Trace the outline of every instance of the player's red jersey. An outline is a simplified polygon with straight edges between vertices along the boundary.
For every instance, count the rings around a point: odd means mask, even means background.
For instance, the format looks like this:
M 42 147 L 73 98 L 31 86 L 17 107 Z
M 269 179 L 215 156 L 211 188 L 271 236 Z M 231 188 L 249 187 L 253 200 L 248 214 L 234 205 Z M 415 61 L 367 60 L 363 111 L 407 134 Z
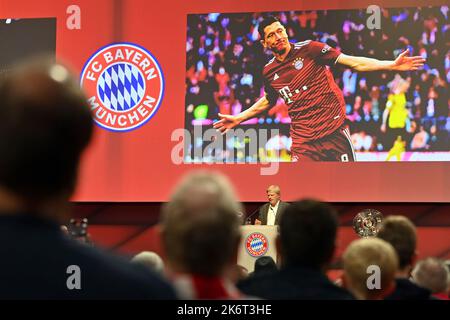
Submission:
M 332 74 L 328 69 L 326 65 L 333 65 L 340 54 L 339 51 L 321 42 L 307 40 L 302 42 L 291 44 L 291 49 L 285 60 L 281 62 L 274 58 L 265 65 L 263 72 L 266 96 L 273 105 L 279 97 L 283 98 L 288 108 L 291 119 L 291 136 L 294 147 L 306 141 L 310 141 L 322 138 L 336 131 L 343 123 L 345 119 L 345 104 L 342 92 L 334 81 Z

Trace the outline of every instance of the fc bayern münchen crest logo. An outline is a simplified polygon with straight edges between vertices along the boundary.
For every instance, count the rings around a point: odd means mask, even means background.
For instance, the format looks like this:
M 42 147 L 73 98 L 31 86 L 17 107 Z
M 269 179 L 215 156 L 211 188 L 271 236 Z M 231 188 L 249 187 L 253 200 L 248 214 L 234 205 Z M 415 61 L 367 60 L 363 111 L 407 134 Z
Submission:
M 303 66 L 303 59 L 299 58 L 297 58 L 296 60 L 295 58 L 294 65 L 295 69 L 300 70 Z
M 250 255 L 254 257 L 258 257 L 262 256 L 267 253 L 268 247 L 268 243 L 267 239 L 263 234 L 259 233 L 252 233 L 247 237 L 246 242 L 246 247 L 247 251 Z
M 87 94 L 89 103 L 93 112 L 93 116 L 96 123 L 103 128 L 114 131 L 128 131 L 138 128 L 152 118 L 160 106 L 164 91 L 164 78 L 160 67 L 157 61 L 149 51 L 139 45 L 128 43 L 114 43 L 101 48 L 88 59 L 82 71 L 81 78 L 81 85 Z

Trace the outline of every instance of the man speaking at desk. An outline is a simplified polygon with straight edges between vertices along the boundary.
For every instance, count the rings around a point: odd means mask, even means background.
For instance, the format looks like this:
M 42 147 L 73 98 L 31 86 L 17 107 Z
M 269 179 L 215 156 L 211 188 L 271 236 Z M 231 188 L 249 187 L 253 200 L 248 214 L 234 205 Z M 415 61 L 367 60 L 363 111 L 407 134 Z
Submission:
M 281 201 L 280 188 L 276 185 L 272 185 L 267 188 L 267 195 L 269 203 L 267 203 L 259 208 L 259 214 L 258 219 L 255 219 L 255 225 L 278 225 L 280 217 L 285 209 L 289 206 L 289 203 Z

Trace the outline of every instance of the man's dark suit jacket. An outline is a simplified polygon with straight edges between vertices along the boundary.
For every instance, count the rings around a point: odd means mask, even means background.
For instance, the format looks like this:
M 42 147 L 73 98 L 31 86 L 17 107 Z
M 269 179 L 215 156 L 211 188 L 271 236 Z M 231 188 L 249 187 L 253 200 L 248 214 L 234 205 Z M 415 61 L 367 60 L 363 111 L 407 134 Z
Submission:
M 431 300 L 431 291 L 425 288 L 420 287 L 408 279 L 404 278 L 396 278 L 396 287 L 393 293 L 385 298 L 385 300 Z
M 0 299 L 169 299 L 175 299 L 175 294 L 171 286 L 156 275 L 142 268 L 134 266 L 123 260 L 67 238 L 62 232 L 57 224 L 29 215 L 8 215 L 0 214 Z M 68 290 L 67 279 L 74 273 L 67 268 L 73 264 L 80 268 L 81 289 Z
M 324 300 L 328 299 L 335 300 L 344 300 L 353 299 L 352 295 L 346 290 L 335 285 L 323 274 L 318 270 L 308 268 L 294 267 L 288 267 L 272 273 L 266 274 L 256 275 L 238 283 L 238 287 L 244 294 L 265 299 L 274 300 L 282 299 L 289 300 L 305 299 Z
M 267 203 L 260 207 L 258 220 L 260 220 L 262 225 L 267 225 L 267 218 L 269 210 L 270 203 Z M 275 225 L 278 225 L 279 223 L 280 218 L 283 212 L 289 205 L 289 203 L 285 202 L 280 201 L 276 215 L 275 220 Z

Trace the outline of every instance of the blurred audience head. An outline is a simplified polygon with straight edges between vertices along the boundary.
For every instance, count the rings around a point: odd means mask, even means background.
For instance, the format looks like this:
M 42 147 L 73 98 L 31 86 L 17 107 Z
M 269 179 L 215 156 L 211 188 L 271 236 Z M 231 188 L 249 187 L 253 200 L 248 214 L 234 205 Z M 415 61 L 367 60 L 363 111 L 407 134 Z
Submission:
M 70 236 L 69 231 L 66 225 L 61 225 L 60 227 L 61 231 L 64 235 L 68 237 Z
M 377 238 L 364 238 L 352 242 L 347 248 L 343 255 L 344 279 L 344 285 L 357 299 L 366 300 L 373 300 L 382 299 L 393 291 L 395 287 L 395 278 L 398 265 L 398 258 L 394 249 L 388 242 Z
M 447 281 L 448 279 L 447 284 L 447 293 L 450 300 L 450 260 L 447 260 L 443 263 L 445 263 L 447 270 L 448 274 Z
M 93 124 L 90 109 L 77 81 L 64 66 L 43 59 L 25 64 L 14 69 L 3 78 L 0 84 L 0 152 L 0 204 L 10 211 L 40 211 L 46 202 L 66 202 L 72 194 L 76 184 L 78 167 L 81 154 L 90 141 L 93 129 Z M 51 214 L 51 218 L 62 219 Z
M 235 264 L 240 236 L 240 226 L 242 222 L 238 215 L 242 208 L 236 197 L 232 186 L 228 180 L 222 175 L 208 171 L 190 173 L 179 183 L 163 210 L 162 225 L 162 240 L 166 251 L 170 269 L 175 272 L 201 275 L 206 276 L 220 276 L 230 267 Z
M 447 267 L 443 261 L 436 258 L 430 257 L 425 259 L 418 262 L 415 266 L 412 273 L 412 278 L 415 283 L 420 286 L 430 290 L 433 294 L 442 293 L 447 293 L 448 279 L 449 275 L 448 272 Z
M 338 219 L 335 211 L 330 205 L 311 199 L 307 199 L 291 204 L 284 212 L 280 219 L 279 232 L 279 236 L 277 240 L 277 248 L 280 255 L 283 266 L 288 266 L 307 267 L 317 269 L 323 269 L 331 260 L 334 254 Z
M 150 270 L 154 272 L 159 274 L 163 274 L 164 272 L 164 263 L 160 256 L 154 252 L 147 251 L 143 251 L 132 258 L 131 263 L 141 265 L 146 267 Z
M 277 271 L 277 266 L 273 258 L 269 256 L 265 256 L 257 259 L 255 261 L 253 274 L 258 275 L 256 274 L 269 273 L 276 271 Z
M 409 273 L 410 273 L 417 257 L 416 248 L 416 229 L 413 223 L 407 218 L 403 216 L 389 216 L 384 219 L 377 237 L 386 241 L 394 247 L 399 259 L 399 270 L 397 276 L 400 277 L 409 277 Z

